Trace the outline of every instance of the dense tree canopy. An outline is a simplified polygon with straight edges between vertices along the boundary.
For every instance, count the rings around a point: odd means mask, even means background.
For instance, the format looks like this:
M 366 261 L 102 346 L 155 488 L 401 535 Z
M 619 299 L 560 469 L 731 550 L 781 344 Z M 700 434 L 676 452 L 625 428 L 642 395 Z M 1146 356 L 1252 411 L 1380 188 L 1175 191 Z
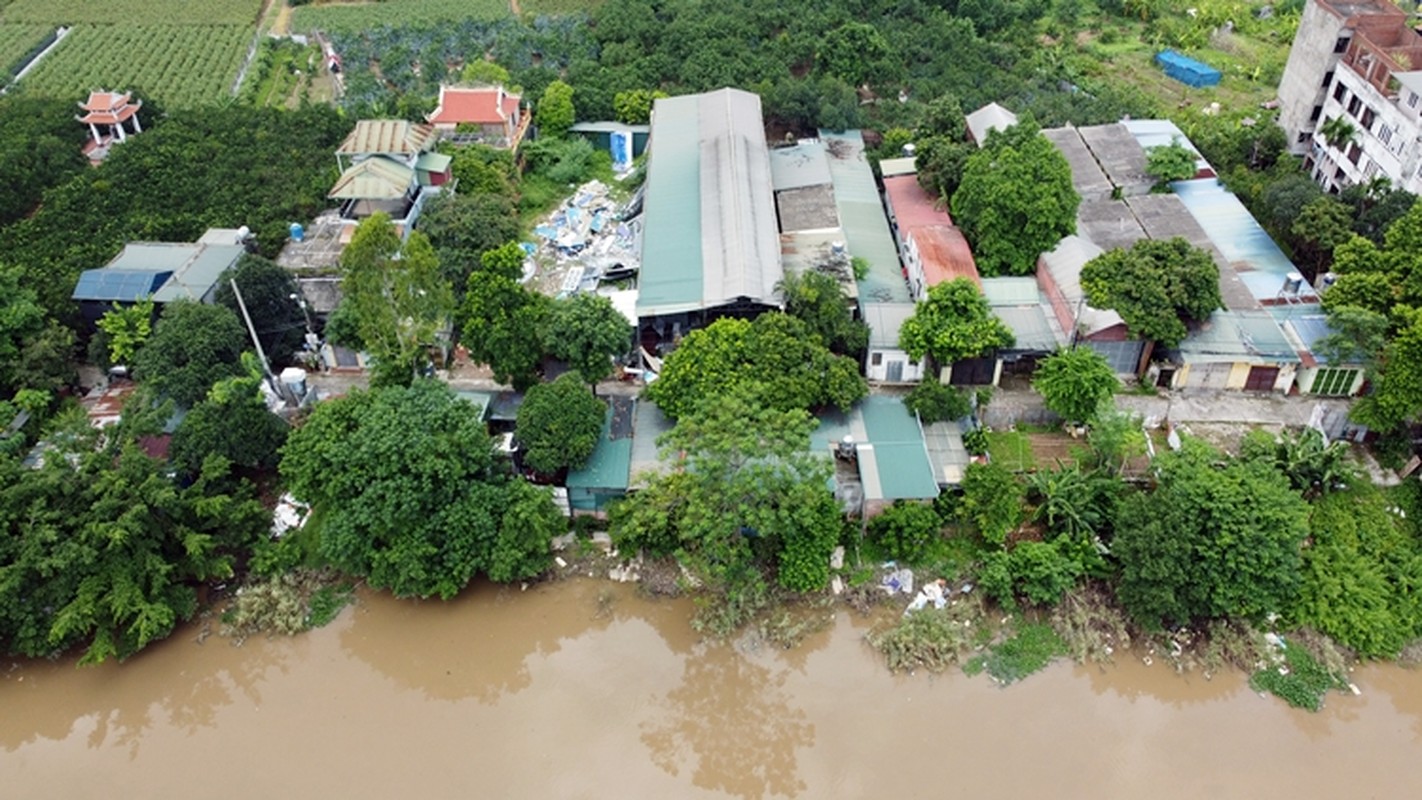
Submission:
M 518 410 L 515 435 L 521 447 L 524 465 L 542 475 L 553 476 L 563 469 L 580 467 L 585 463 L 597 445 L 607 408 L 603 401 L 593 394 L 577 372 L 567 372 L 550 383 L 540 383 L 530 388 Z
M 544 356 L 544 338 L 552 302 L 548 297 L 528 290 L 512 280 L 491 272 L 477 272 L 471 276 L 461 311 L 462 323 L 462 341 L 473 360 L 489 365 L 497 380 L 525 389 L 537 382 L 540 365 Z
M 269 259 L 254 255 L 244 255 L 232 271 L 223 275 L 217 286 L 215 296 L 216 302 L 240 314 L 239 306 L 229 281 L 235 280 L 241 292 L 243 301 L 267 356 L 274 365 L 290 364 L 294 354 L 302 349 L 306 322 L 299 288 L 292 274 Z
M 437 256 L 425 235 L 415 230 L 403 242 L 387 214 L 378 213 L 361 222 L 341 256 L 342 306 L 354 321 L 358 336 L 366 351 L 375 359 L 375 380 L 380 383 L 408 383 L 428 362 L 427 349 L 436 343 L 436 336 L 448 328 L 455 307 L 451 288 L 440 275 Z
M 918 305 L 913 316 L 903 324 L 900 334 L 900 346 L 916 361 L 930 355 L 937 364 L 945 366 L 964 359 L 974 358 L 1014 343 L 1014 337 L 1010 329 L 992 313 L 986 300 L 971 281 L 960 278 L 931 287 L 926 301 Z
M 234 558 L 267 530 L 271 518 L 246 486 L 225 489 L 227 467 L 221 458 L 209 459 L 194 483 L 182 489 L 165 474 L 164 464 L 145 455 L 138 445 L 139 428 L 124 422 L 100 437 L 81 414 L 68 421 L 38 470 L 23 469 L 14 459 L 0 459 L 0 650 L 27 656 L 51 656 L 73 646 L 85 647 L 82 664 L 127 657 L 171 632 L 179 621 L 189 619 L 197 608 L 197 582 L 232 576 Z
M 1115 373 L 1103 356 L 1088 347 L 1076 347 L 1058 351 L 1040 362 L 1033 378 L 1032 387 L 1042 396 L 1046 407 L 1070 423 L 1090 422 L 1119 386 Z
M 1226 618 L 1261 619 L 1268 613 L 1285 613 L 1297 598 L 1301 577 L 1300 547 L 1308 532 L 1306 505 L 1273 465 L 1259 461 L 1228 460 L 1220 467 L 1221 455 L 1199 441 L 1187 438 L 1183 450 L 1157 458 L 1160 482 L 1154 492 L 1129 496 L 1122 504 L 1111 549 L 1121 566 L 1118 595 L 1125 608 L 1141 623 L 1153 626 Z
M 867 386 L 854 360 L 832 354 L 800 319 L 781 313 L 766 313 L 751 322 L 726 317 L 687 335 L 667 357 L 660 377 L 645 389 L 646 396 L 673 420 L 691 413 L 702 401 L 744 389 L 758 402 L 776 410 L 811 409 L 833 405 L 845 411 L 867 394 Z
M 535 118 L 541 134 L 554 139 L 563 137 L 576 120 L 574 104 L 574 88 L 560 80 L 555 80 L 546 87 L 538 102 Z
M 240 358 L 248 339 L 242 324 L 234 313 L 225 307 L 184 301 L 165 304 L 153 333 L 137 352 L 133 364 L 135 378 L 186 409 L 200 402 L 218 380 L 243 374 Z
M 209 455 L 220 455 L 234 468 L 270 470 L 277 466 L 279 450 L 290 432 L 290 425 L 268 409 L 260 390 L 261 373 L 254 356 L 247 354 L 248 375 L 219 381 L 203 401 L 196 404 L 183 418 L 173 435 L 169 456 L 174 466 L 189 476 L 198 474 Z
M 74 107 L 69 101 L 11 96 L 0 98 L 0 186 L 6 187 L 0 194 L 0 227 L 26 216 L 38 205 L 44 190 L 64 182 L 89 167 L 80 147 L 85 135 L 84 127 L 74 123 Z
M 313 505 L 320 517 L 320 553 L 340 568 L 398 596 L 453 597 L 480 570 L 495 574 L 496 565 L 513 565 L 519 578 L 548 558 L 547 525 L 540 520 L 535 534 L 504 527 L 531 519 L 546 520 L 545 513 L 524 507 L 530 497 L 521 489 L 510 489 L 505 470 L 496 459 L 491 441 L 475 409 L 442 384 L 421 379 L 410 386 L 361 391 L 319 405 L 304 425 L 293 432 L 282 452 L 281 473 L 296 496 Z
M 1172 348 L 1187 336 L 1186 320 L 1204 320 L 1222 305 L 1219 287 L 1219 269 L 1207 252 L 1192 246 L 1181 237 L 1166 240 L 1141 240 L 1127 250 L 1115 249 L 1094 258 L 1082 269 L 1081 281 L 1088 303 L 1095 308 L 1112 309 L 1119 313 L 1133 337 L 1157 342 Z
M 518 238 L 520 232 L 517 213 L 512 199 L 504 195 L 483 193 L 469 194 L 443 193 L 429 202 L 420 217 L 419 229 L 427 235 L 434 246 L 440 263 L 441 274 L 461 296 L 470 274 L 480 269 L 482 255 Z
M 803 321 L 832 352 L 858 358 L 863 354 L 868 345 L 869 331 L 867 324 L 853 318 L 841 281 L 830 275 L 815 271 L 800 273 L 787 273 L 780 283 L 779 288 L 784 299 L 785 312 Z
M 626 356 L 631 347 L 633 330 L 630 323 L 612 304 L 607 297 L 591 293 L 580 293 L 552 303 L 546 329 L 546 349 L 549 354 L 567 363 L 588 381 L 595 383 L 608 377 L 613 372 L 613 358 Z
M 1076 231 L 1076 212 L 1081 200 L 1072 184 L 1071 172 L 1064 156 L 1029 123 L 1021 123 L 1005 136 L 996 132 L 988 137 L 987 145 L 967 158 L 958 190 L 952 196 L 952 215 L 974 247 L 978 268 L 985 276 L 1031 274 L 1041 253 L 1051 250 L 1061 238 Z

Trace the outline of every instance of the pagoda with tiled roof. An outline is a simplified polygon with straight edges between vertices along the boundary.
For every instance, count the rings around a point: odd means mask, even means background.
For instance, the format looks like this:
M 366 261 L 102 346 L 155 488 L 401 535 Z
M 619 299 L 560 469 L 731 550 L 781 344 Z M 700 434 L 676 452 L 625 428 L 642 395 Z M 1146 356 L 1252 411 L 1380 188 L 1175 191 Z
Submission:
M 86 101 L 78 105 L 85 112 L 83 116 L 76 116 L 77 120 L 89 126 L 93 139 L 92 145 L 86 146 L 86 151 L 93 155 L 97 152 L 106 151 L 108 145 L 115 141 L 122 142 L 126 140 L 127 135 L 140 133 L 142 129 L 137 113 L 142 106 L 142 100 L 133 100 L 130 93 L 98 91 L 91 93 Z

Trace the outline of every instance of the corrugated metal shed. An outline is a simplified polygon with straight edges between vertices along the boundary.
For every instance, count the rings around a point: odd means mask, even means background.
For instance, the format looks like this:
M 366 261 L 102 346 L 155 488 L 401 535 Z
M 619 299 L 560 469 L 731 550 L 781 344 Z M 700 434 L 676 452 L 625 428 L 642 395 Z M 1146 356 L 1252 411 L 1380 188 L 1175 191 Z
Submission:
M 487 392 L 483 392 L 468 390 L 455 390 L 454 393 L 457 398 L 469 403 L 474 407 L 477 419 L 483 420 L 494 398 L 493 394 Z
M 619 396 L 607 397 L 608 405 L 603 426 L 596 446 L 588 461 L 580 468 L 569 471 L 565 483 L 570 490 L 577 489 L 615 491 L 624 491 L 629 487 L 634 437 L 634 418 L 636 402 L 634 398 Z
M 1146 194 L 1156 181 L 1146 174 L 1146 152 L 1125 126 L 1120 123 L 1079 128 L 1079 133 L 1092 152 L 1108 179 L 1126 195 Z
M 1060 294 L 1060 298 L 1049 298 L 1055 306 L 1063 306 L 1056 309 L 1062 326 L 1069 334 L 1074 323 L 1080 335 L 1084 337 L 1125 323 L 1119 314 L 1112 310 L 1095 309 L 1085 304 L 1083 291 L 1080 285 L 1080 273 L 1085 264 L 1105 251 L 1090 241 L 1078 236 L 1068 236 L 1063 239 L 1055 249 L 1041 256 L 1039 269 L 1044 268 Z
M 903 499 L 931 499 L 939 493 L 935 470 L 930 460 L 924 434 L 916 417 L 907 410 L 897 397 L 870 394 L 847 414 L 830 411 L 819 414 L 820 425 L 811 434 L 810 450 L 815 453 L 830 453 L 846 434 L 852 437 L 857 447 L 859 472 L 865 501 L 876 501 Z
M 641 488 L 647 484 L 642 478 L 647 473 L 655 474 L 663 472 L 665 468 L 660 458 L 658 439 L 673 427 L 673 423 L 666 417 L 654 403 L 641 399 L 635 406 L 633 413 L 633 434 L 630 452 L 630 488 Z
M 1041 292 L 1037 283 L 1032 277 L 993 277 L 982 280 L 980 285 L 983 294 L 989 305 L 994 306 L 1029 305 L 1040 305 L 1042 301 Z
M 1272 315 L 1265 311 L 1255 311 L 1216 311 L 1207 321 L 1191 327 L 1190 334 L 1177 348 L 1185 363 L 1232 361 L 1242 362 L 1261 361 L 1295 363 L 1301 359 Z
M 366 159 L 345 170 L 328 194 L 329 199 L 342 199 L 392 200 L 404 197 L 416 182 L 415 170 L 380 155 Z
M 769 165 L 758 96 L 731 88 L 710 93 L 658 99 L 654 105 L 646 192 L 638 316 L 642 318 L 716 307 L 742 299 L 775 305 L 776 285 L 783 275 Z
M 864 153 L 864 145 L 861 133 L 856 130 L 838 133 L 819 131 L 827 147 L 836 203 L 851 255 L 865 259 L 870 265 L 869 274 L 858 283 L 861 302 L 911 302 L 910 295 L 875 180 Z
M 966 238 L 957 227 L 949 225 L 923 225 L 914 228 L 908 233 L 919 253 L 924 272 L 925 283 L 929 287 L 960 278 L 966 279 L 980 286 L 982 281 Z
M 952 218 L 943 206 L 919 184 L 916 174 L 883 178 L 884 192 L 892 216 L 901 231 L 923 225 L 954 225 Z
M 1197 154 L 1197 170 L 1205 170 L 1213 175 L 1213 169 L 1179 128 L 1170 120 L 1126 120 L 1121 123 L 1137 140 L 1144 149 L 1148 150 L 1154 147 L 1169 145 L 1176 142 Z
M 1219 287 L 1223 301 L 1227 308 L 1239 310 L 1257 309 L 1261 305 L 1204 229 L 1175 194 L 1152 194 L 1129 198 L 1126 202 L 1149 236 L 1154 239 L 1183 238 L 1194 246 L 1207 251 L 1220 269 Z
M 769 149 L 769 155 L 773 191 L 780 192 L 786 190 L 829 184 L 831 180 L 825 147 L 822 142 L 815 140 L 804 140 L 792 146 Z
M 1279 294 L 1286 276 L 1298 271 L 1234 194 L 1228 191 L 1214 177 L 1173 183 L 1171 188 L 1242 280 L 1256 299 L 1263 302 L 1273 301 Z M 1305 284 L 1303 296 L 1312 297 L 1313 293 Z
M 995 102 L 992 102 L 966 115 L 967 128 L 974 141 L 981 147 L 985 143 L 988 133 L 994 130 L 1005 130 L 1017 124 L 1018 120 L 1017 116 Z
M 436 139 L 436 130 L 433 125 L 412 123 L 407 120 L 360 120 L 336 151 L 338 155 L 392 154 L 413 155 L 427 149 Z
M 832 231 L 784 233 L 780 235 L 782 260 L 786 273 L 803 273 L 809 270 L 816 270 L 830 275 L 838 280 L 846 296 L 851 299 L 857 299 L 858 287 L 846 258 L 834 255 L 833 248 L 837 245 L 843 245 L 843 232 L 837 229 Z
M 1034 305 L 1012 305 L 996 306 L 992 308 L 992 313 L 1004 322 L 1013 333 L 1015 340 L 1013 346 L 1007 349 L 1012 351 L 1046 353 L 1056 350 L 1061 344 L 1048 320 L 1046 311 L 1041 304 Z
M 902 326 L 915 312 L 918 306 L 914 303 L 888 303 L 866 302 L 863 306 L 864 321 L 870 328 L 869 347 L 874 348 L 897 349 Z
M 1136 242 L 1147 238 L 1147 233 L 1127 203 L 1121 200 L 1105 199 L 1080 203 L 1077 214 L 1077 233 L 1089 239 L 1105 250 L 1128 248 Z M 1181 213 L 1188 217 L 1182 208 Z
M 153 296 L 154 302 L 163 303 L 181 300 L 203 301 L 213 289 L 224 272 L 235 265 L 245 252 L 245 248 L 235 245 L 196 245 L 196 250 L 188 260 Z

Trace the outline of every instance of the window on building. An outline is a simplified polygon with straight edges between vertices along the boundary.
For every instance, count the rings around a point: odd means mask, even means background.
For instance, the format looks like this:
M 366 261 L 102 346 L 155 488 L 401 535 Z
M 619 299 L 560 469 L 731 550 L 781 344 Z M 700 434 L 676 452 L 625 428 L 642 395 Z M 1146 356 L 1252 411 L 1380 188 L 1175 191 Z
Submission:
M 1365 179 L 1372 179 L 1378 173 L 1378 166 L 1376 162 L 1371 159 L 1366 159 L 1366 164 L 1364 167 L 1363 171 Z
M 1357 165 L 1361 156 L 1361 147 L 1356 143 L 1351 143 L 1348 149 L 1347 157 L 1350 162 Z
M 871 357 L 871 366 L 877 367 L 882 365 L 883 356 L 883 352 L 874 352 Z
M 1415 92 L 1409 92 L 1407 104 L 1410 108 L 1417 108 L 1419 101 L 1419 95 Z
M 1310 118 L 1310 122 L 1316 122 L 1320 118 L 1322 111 L 1322 105 L 1316 105 L 1313 109 Z
M 1385 145 L 1390 144 L 1392 139 L 1393 133 L 1392 129 L 1385 125 L 1382 125 L 1378 131 L 1378 137 Z
M 1332 95 L 1334 100 L 1340 103 L 1344 102 L 1347 95 L 1347 87 L 1341 83 L 1338 83 L 1334 88 Z
M 1348 113 L 1354 117 L 1357 118 L 1360 112 L 1362 105 L 1360 99 L 1354 96 L 1349 102 L 1347 108 Z
M 1333 52 L 1336 54 L 1340 54 L 1346 51 L 1352 37 L 1343 36 L 1336 39 Z
M 1297 142 L 1301 144 L 1306 143 L 1313 135 L 1311 131 L 1304 131 L 1299 133 L 1297 138 Z
M 1347 395 L 1356 379 L 1357 370 L 1334 368 L 1320 369 L 1313 382 L 1310 390 L 1312 394 L 1328 396 L 1340 396 Z
M 1341 165 L 1336 168 L 1333 176 L 1335 181 L 1341 182 L 1346 178 L 1346 174 L 1344 170 Z M 1336 192 L 1336 188 L 1332 190 Z
M 1366 130 L 1371 130 L 1372 125 L 1376 118 L 1375 112 L 1370 108 L 1365 108 L 1362 115 L 1361 120 L 1362 127 Z
M 1331 84 L 1334 76 L 1334 71 L 1329 71 L 1324 74 L 1322 82 L 1322 86 L 1326 88 Z

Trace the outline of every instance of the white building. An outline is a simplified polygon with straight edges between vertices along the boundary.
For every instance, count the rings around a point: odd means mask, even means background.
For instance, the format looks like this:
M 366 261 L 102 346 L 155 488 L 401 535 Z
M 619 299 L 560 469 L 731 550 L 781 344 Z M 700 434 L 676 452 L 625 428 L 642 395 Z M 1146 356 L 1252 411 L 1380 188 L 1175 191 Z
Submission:
M 1379 177 L 1387 177 L 1395 187 L 1422 193 L 1422 140 L 1422 37 L 1409 24 L 1409 15 L 1387 0 L 1309 0 L 1305 7 L 1279 89 L 1280 123 L 1290 140 L 1292 152 L 1305 157 L 1305 167 L 1315 180 L 1332 192 Z M 1338 118 L 1347 123 L 1354 133 L 1329 142 L 1324 132 Z

